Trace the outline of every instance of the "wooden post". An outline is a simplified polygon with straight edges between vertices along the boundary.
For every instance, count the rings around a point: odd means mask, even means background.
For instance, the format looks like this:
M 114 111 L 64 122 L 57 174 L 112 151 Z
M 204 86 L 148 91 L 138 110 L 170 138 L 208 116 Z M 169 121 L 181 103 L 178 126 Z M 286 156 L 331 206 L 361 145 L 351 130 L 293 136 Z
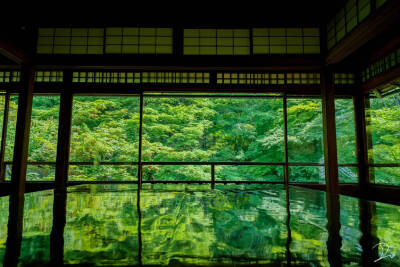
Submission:
M 70 86 L 66 86 L 66 91 L 62 92 L 60 98 L 60 107 L 59 118 L 58 137 L 57 150 L 56 167 L 55 184 L 55 188 L 59 189 L 65 187 L 68 181 L 69 160 L 70 152 L 70 140 L 71 132 L 72 114 L 73 94 L 68 90 L 72 90 Z M 72 81 L 72 72 L 64 72 L 64 79 L 65 83 L 71 85 Z
M 22 90 L 19 96 L 18 105 L 17 120 L 14 150 L 11 181 L 11 189 L 13 193 L 23 194 L 25 191 L 25 185 L 26 175 L 30 128 L 33 96 L 34 78 L 35 71 L 33 67 L 27 66 L 22 66 L 21 71 L 21 82 Z
M 357 158 L 360 190 L 363 192 L 365 191 L 367 186 L 369 183 L 368 160 L 367 136 L 366 132 L 365 109 L 365 101 L 364 97 L 361 93 L 353 96 L 354 112 L 355 130 L 356 136 Z
M 328 238 L 327 242 L 328 256 L 328 260 L 331 266 L 342 266 L 341 252 L 342 240 L 340 233 L 341 224 L 340 221 L 340 199 L 338 194 L 333 194 L 327 191 L 326 196 L 327 214 L 327 222 Z
M 326 68 L 321 73 L 321 82 L 322 104 L 323 126 L 323 130 L 325 170 L 326 188 L 328 192 L 335 194 L 339 194 L 338 177 L 338 172 L 337 149 L 336 136 L 335 113 L 335 102 L 333 74 L 331 71 Z
M 215 165 L 213 164 L 211 164 L 211 189 L 214 189 L 215 187 Z
M 4 162 L 5 155 L 5 151 L 7 134 L 8 118 L 9 112 L 9 105 L 10 97 L 9 93 L 6 93 L 5 98 L 4 114 L 3 118 L 2 133 L 1 141 L 0 160 L 0 182 L 4 182 L 5 178 L 6 166 Z
M 288 141 L 287 114 L 287 97 L 286 92 L 283 97 L 283 107 L 284 127 L 284 158 L 285 162 L 284 169 L 284 178 L 285 186 L 288 186 L 289 182 L 289 175 L 288 156 Z
M 379 257 L 378 252 L 378 248 L 380 241 L 377 236 L 376 217 L 376 203 L 362 200 L 359 200 L 359 216 L 360 222 L 359 227 L 362 234 L 359 242 L 362 248 L 361 259 L 362 266 L 380 266 L 379 262 L 375 262 Z
M 66 187 L 58 189 L 56 188 L 54 191 L 53 214 L 53 223 L 51 232 L 50 237 L 50 256 L 51 262 L 53 266 L 59 266 L 63 265 L 64 247 L 64 230 L 66 222 L 66 204 L 67 196 Z
M 140 95 L 140 105 L 139 124 L 139 137 L 138 156 L 138 185 L 140 191 L 142 184 L 142 171 L 143 173 L 142 166 L 142 135 L 143 117 L 143 92 L 141 92 Z
M 24 202 L 24 194 L 11 194 L 9 201 L 9 214 L 8 221 L 7 234 L 6 249 L 4 259 L 4 266 L 18 266 L 18 260 L 20 255 L 22 238 L 23 224 Z
M 285 224 L 286 224 L 287 235 L 286 244 L 286 253 L 287 266 L 291 266 L 292 258 L 290 250 L 290 246 L 292 241 L 292 237 L 290 225 L 291 216 L 290 209 L 290 191 L 288 185 L 285 186 L 286 204 L 286 213 L 287 215 Z

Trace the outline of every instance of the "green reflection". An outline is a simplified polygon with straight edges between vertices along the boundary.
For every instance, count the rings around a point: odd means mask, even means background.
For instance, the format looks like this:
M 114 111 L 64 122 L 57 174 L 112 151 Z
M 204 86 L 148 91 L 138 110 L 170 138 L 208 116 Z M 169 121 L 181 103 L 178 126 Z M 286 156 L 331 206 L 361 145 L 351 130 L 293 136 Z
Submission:
M 138 199 L 137 184 L 121 185 L 83 185 L 68 188 L 66 197 L 55 197 L 52 190 L 25 194 L 22 239 L 19 261 L 20 265 L 47 264 L 58 259 L 51 252 L 61 247 L 63 252 L 61 261 L 66 264 L 113 265 L 171 265 L 268 264 L 302 264 L 317 266 L 328 266 L 333 252 L 328 250 L 331 236 L 340 235 L 339 256 L 344 265 L 368 264 L 386 254 L 381 244 L 389 244 L 391 256 L 380 259 L 382 265 L 400 264 L 400 247 L 396 242 L 400 236 L 400 208 L 392 205 L 364 201 L 344 196 L 340 196 L 340 209 L 329 213 L 327 197 L 324 192 L 290 186 L 288 197 L 283 185 L 229 185 L 217 184 L 212 191 L 209 185 L 190 185 L 144 184 Z M 5 256 L 8 227 L 9 197 L 0 197 L 0 259 L 2 263 Z M 340 228 L 333 229 L 330 225 L 339 219 L 340 212 Z M 59 232 L 63 238 L 54 236 Z M 61 209 L 64 204 L 66 212 Z

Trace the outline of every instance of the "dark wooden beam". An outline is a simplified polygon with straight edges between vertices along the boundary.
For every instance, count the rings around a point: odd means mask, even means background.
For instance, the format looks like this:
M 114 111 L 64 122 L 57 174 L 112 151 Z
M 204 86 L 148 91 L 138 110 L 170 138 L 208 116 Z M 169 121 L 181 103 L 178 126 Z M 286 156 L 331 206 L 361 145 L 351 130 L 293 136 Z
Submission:
M 18 47 L 13 41 L 9 40 L 0 40 L 0 54 L 4 56 L 17 64 L 24 64 L 28 63 L 29 59 L 29 58 L 25 52 L 25 51 Z
M 249 85 L 236 84 L 238 85 L 220 84 L 159 84 L 155 83 L 131 84 L 123 84 L 103 83 L 99 84 L 93 83 L 73 83 L 73 86 L 67 89 L 63 83 L 36 83 L 34 93 L 59 93 L 66 90 L 74 94 L 80 94 L 99 95 L 104 94 L 111 95 L 138 95 L 142 92 L 161 92 L 180 93 L 184 92 L 193 93 L 286 93 L 289 95 L 312 95 L 319 96 L 321 93 L 320 85 L 316 84 L 292 84 L 288 85 L 282 84 L 269 84 L 261 85 L 257 84 Z M 347 90 L 347 94 L 350 94 L 351 90 Z M 347 88 L 353 88 L 350 86 L 346 87 Z
M 33 95 L 34 79 L 35 69 L 29 66 L 23 66 L 21 70 L 21 87 L 24 88 L 19 95 L 18 105 L 17 120 L 15 140 L 11 180 L 12 186 L 12 192 L 22 194 L 25 192 L 25 186 L 29 141 L 32 107 Z
M 337 149 L 336 136 L 335 113 L 335 95 L 333 81 L 333 74 L 330 70 L 326 69 L 321 74 L 321 81 L 322 103 L 323 129 L 324 151 L 324 160 L 327 191 L 333 194 L 339 194 L 338 179 L 338 170 Z
M 288 137 L 287 118 L 287 96 L 288 95 L 284 94 L 283 101 L 283 114 L 284 134 L 284 163 L 285 161 L 284 170 L 284 177 L 285 185 L 287 186 L 289 183 L 289 171 L 288 148 Z
M 331 266 L 342 266 L 341 249 L 342 243 L 342 239 L 340 233 L 341 224 L 340 221 L 340 196 L 337 194 L 333 194 L 328 192 L 326 193 L 327 223 L 328 239 L 326 244 L 328 252 L 328 260 Z
M 391 82 L 399 79 L 400 77 L 400 65 L 399 65 L 395 67 L 386 72 L 382 73 L 375 77 L 362 84 L 361 86 L 363 90 L 364 94 L 366 94 L 379 87 L 382 86 L 386 85 Z
M 24 205 L 24 194 L 12 194 L 9 199 L 9 211 L 8 220 L 7 235 L 6 248 L 3 262 L 4 266 L 18 266 L 18 262 L 21 250 L 22 235 L 23 227 Z
M 35 62 L 37 67 L 43 69 L 97 69 L 101 70 L 112 68 L 118 70 L 134 70 L 149 71 L 156 70 L 173 71 L 178 69 L 215 70 L 247 69 L 263 71 L 270 70 L 282 70 L 303 71 L 320 70 L 323 57 L 320 55 L 305 54 L 301 55 L 257 55 L 253 56 L 209 55 L 143 55 L 121 54 L 107 54 L 103 55 L 36 55 Z M 135 66 L 131 66 L 134 61 Z
M 367 43 L 388 31 L 395 25 L 400 22 L 400 5 L 398 0 L 388 0 L 388 2 L 378 10 L 369 16 L 354 29 L 341 41 L 333 48 L 329 52 L 326 58 L 326 63 L 330 65 L 339 63 Z
M 70 139 L 71 131 L 72 115 L 73 95 L 70 90 L 72 81 L 72 71 L 64 71 L 64 87 L 62 93 L 61 91 L 60 100 L 59 122 L 58 133 L 57 150 L 56 163 L 55 188 L 60 189 L 65 187 L 68 181 L 69 162 L 70 150 Z
M 368 156 L 367 137 L 366 133 L 365 112 L 365 98 L 363 94 L 359 93 L 359 94 L 353 97 L 354 112 L 354 116 L 356 139 L 357 157 L 358 169 L 359 183 L 361 191 L 365 191 L 366 187 L 369 183 L 368 166 Z
M 53 215 L 53 223 L 51 232 L 50 237 L 50 259 L 53 266 L 62 266 L 64 257 L 64 230 L 66 222 L 66 207 L 67 195 L 66 188 L 54 189 Z
M 5 182 L 6 165 L 4 161 L 5 156 L 5 152 L 8 123 L 9 108 L 10 94 L 6 93 L 5 97 L 5 101 L 3 119 L 2 132 L 0 154 L 0 182 Z
M 139 135 L 138 154 L 138 189 L 139 193 L 137 194 L 140 194 L 140 191 L 142 184 L 143 167 L 142 162 L 142 146 L 143 118 L 143 105 L 144 107 L 143 99 L 143 95 L 141 92 L 140 97 L 139 117 Z
M 57 154 L 56 161 L 55 188 L 61 188 L 65 187 L 68 179 L 70 148 L 71 122 L 72 124 L 72 111 L 73 97 L 72 93 L 68 92 L 61 93 L 60 101 L 59 124 L 58 131 Z
M 359 200 L 359 211 L 360 229 L 362 234 L 359 242 L 362 248 L 361 259 L 361 266 L 380 266 L 379 262 L 375 262 L 381 257 L 377 254 L 379 249 L 377 246 L 380 242 L 377 236 L 376 215 L 376 203 L 371 201 Z

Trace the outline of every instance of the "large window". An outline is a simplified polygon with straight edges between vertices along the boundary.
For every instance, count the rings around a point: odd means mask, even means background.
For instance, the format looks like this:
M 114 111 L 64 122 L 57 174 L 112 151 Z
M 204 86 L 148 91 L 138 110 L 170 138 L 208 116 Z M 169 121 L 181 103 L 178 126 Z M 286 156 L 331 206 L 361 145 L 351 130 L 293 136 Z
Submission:
M 137 172 L 139 129 L 139 97 L 131 96 L 118 97 L 104 96 L 74 96 L 73 109 L 70 154 L 70 165 L 69 180 L 95 180 L 99 181 L 122 180 L 137 180 Z
M 400 185 L 400 108 L 400 93 L 395 93 L 382 97 L 370 97 L 367 101 L 370 107 L 367 111 L 367 130 L 370 146 L 368 151 L 369 155 L 370 172 L 370 180 L 377 184 Z
M 283 181 L 283 166 L 269 165 L 243 165 L 235 166 L 235 163 L 283 163 L 284 158 L 282 97 L 253 98 L 239 97 L 167 97 L 149 96 L 144 98 L 143 137 L 143 160 L 157 162 L 216 162 L 215 174 L 216 180 L 256 180 Z M 148 171 L 144 175 L 144 180 L 162 180 L 177 177 L 184 180 L 195 173 L 198 180 L 209 179 L 210 165 L 182 167 L 147 167 Z M 232 162 L 233 164 L 220 164 L 223 162 Z
M 60 100 L 59 96 L 43 96 L 35 95 L 33 98 L 31 123 L 29 140 L 28 159 L 28 166 L 26 180 L 29 181 L 43 181 L 54 180 L 55 172 L 55 166 L 57 147 L 58 126 L 59 118 L 59 112 Z
M 288 137 L 288 153 L 290 182 L 312 182 L 325 183 L 323 146 L 323 134 L 322 111 L 322 102 L 320 98 L 287 98 L 287 105 Z
M 59 103 L 59 96 L 43 96 L 35 95 L 33 98 L 28 154 L 28 161 L 26 181 L 49 181 L 54 180 L 58 129 Z M 15 135 L 17 116 L 18 100 L 18 96 L 11 96 L 9 104 L 9 112 L 5 152 L 5 169 L 6 180 L 10 180 L 14 148 Z
M 144 93 L 143 100 L 141 158 L 139 160 L 140 99 L 139 95 L 123 96 L 90 96 L 74 95 L 73 105 L 70 152 L 69 181 L 137 181 L 139 169 L 138 165 L 142 163 L 142 177 L 144 182 L 169 181 L 207 181 L 226 182 L 239 181 L 284 182 L 285 158 L 285 136 L 284 104 L 286 100 L 289 182 L 325 183 L 322 125 L 321 99 L 317 97 L 284 96 L 277 94 L 211 94 L 191 93 L 182 94 Z M 54 181 L 55 171 L 60 99 L 59 95 L 35 95 L 33 99 L 32 115 L 28 159 L 27 181 Z M 353 115 L 351 99 L 338 99 L 337 104 L 339 158 L 341 182 L 356 182 Z M 18 100 L 17 96 L 11 96 L 10 103 L 5 159 L 6 165 L 6 178 L 10 179 Z

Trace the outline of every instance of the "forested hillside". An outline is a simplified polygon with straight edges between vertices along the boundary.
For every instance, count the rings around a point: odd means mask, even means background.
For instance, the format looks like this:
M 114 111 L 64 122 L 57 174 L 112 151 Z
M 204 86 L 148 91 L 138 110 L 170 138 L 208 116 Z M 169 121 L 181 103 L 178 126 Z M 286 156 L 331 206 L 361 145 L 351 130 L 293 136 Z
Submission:
M 163 97 L 153 95 L 144 97 L 142 162 L 247 162 L 284 163 L 283 98 L 270 96 L 266 97 Z M 131 163 L 138 162 L 139 124 L 139 97 L 74 96 L 70 162 L 94 163 L 94 165 L 77 165 L 73 163 L 70 167 L 70 180 L 137 180 L 137 166 Z M 321 100 L 316 98 L 288 98 L 287 103 L 289 172 L 291 181 L 324 182 L 324 170 L 322 166 L 296 166 L 295 163 L 323 164 L 323 153 Z M 399 120 L 400 116 L 399 93 L 385 99 L 371 99 L 371 123 L 374 163 L 399 163 L 400 153 Z M 59 106 L 59 96 L 34 96 L 29 153 L 29 162 L 55 162 Z M 336 99 L 337 139 L 339 164 L 356 164 L 353 108 L 351 99 Z M 211 165 L 145 165 L 143 171 L 143 180 L 210 180 Z M 283 173 L 284 169 L 282 165 L 250 166 L 216 165 L 215 170 L 216 180 L 248 180 L 283 181 Z M 17 97 L 11 97 L 5 161 L 12 161 L 13 143 L 15 132 Z M 55 166 L 49 165 L 29 166 L 27 180 L 54 180 Z M 398 168 L 378 168 L 373 168 L 376 182 L 382 183 L 399 184 Z M 357 182 L 356 167 L 340 167 L 339 171 L 341 182 Z M 122 165 L 102 165 L 101 162 L 118 162 Z M 8 173 L 12 167 L 8 165 Z

